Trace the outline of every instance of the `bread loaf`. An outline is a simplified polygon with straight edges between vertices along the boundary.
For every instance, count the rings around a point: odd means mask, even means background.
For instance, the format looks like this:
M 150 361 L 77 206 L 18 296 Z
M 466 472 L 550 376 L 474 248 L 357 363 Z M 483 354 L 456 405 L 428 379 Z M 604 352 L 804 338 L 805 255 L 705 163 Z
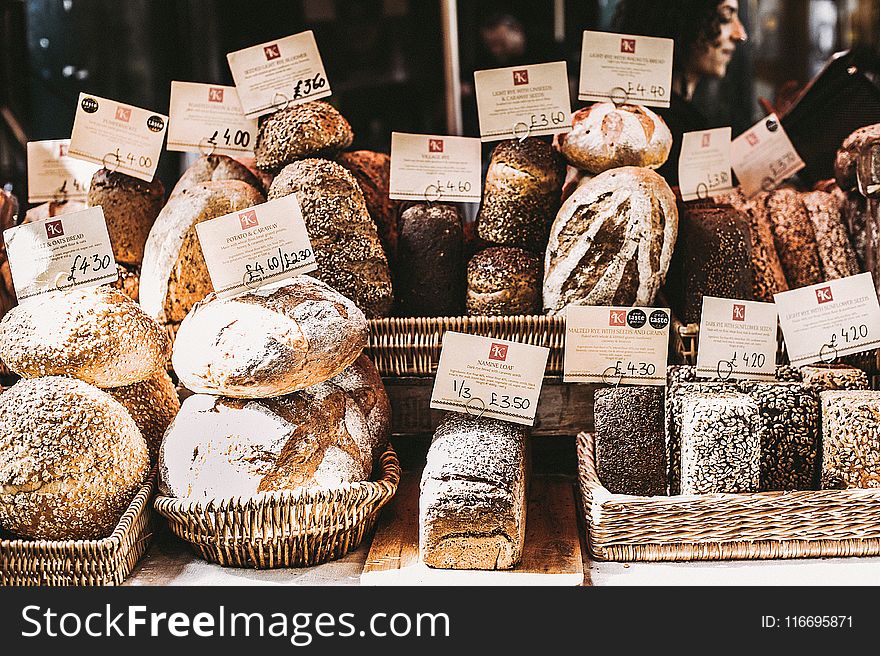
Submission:
M 527 500 L 527 437 L 525 428 L 510 423 L 449 413 L 435 431 L 421 480 L 419 507 L 419 540 L 421 561 L 432 567 L 455 569 L 510 569 L 520 561 L 524 542 Z
M 44 203 L 31 208 L 26 212 L 25 217 L 22 223 L 30 223 L 45 220 L 57 216 L 82 211 L 88 209 L 88 205 L 84 202 L 71 200 L 69 201 L 55 202 L 55 201 Z
M 819 190 L 801 195 L 806 210 L 815 232 L 817 248 L 822 269 L 823 280 L 833 280 L 858 274 L 860 270 L 856 256 L 848 237 L 839 209 L 839 204 L 831 194 Z
M 880 141 L 880 122 L 857 129 L 851 133 L 843 142 L 836 154 L 834 166 L 836 182 L 843 191 L 851 191 L 857 188 L 857 164 L 860 151 L 870 143 Z
M 261 398 L 281 396 L 322 382 L 338 374 L 356 360 L 366 345 L 367 323 L 363 313 L 349 300 L 324 283 L 306 276 L 298 277 L 271 284 L 233 298 L 221 299 L 212 294 L 195 306 L 180 326 L 174 344 L 172 363 L 181 383 L 194 392 L 244 398 Z
M 127 410 L 134 420 L 146 442 L 151 462 L 157 462 L 159 448 L 165 431 L 173 420 L 180 408 L 180 402 L 174 385 L 167 373 L 163 371 L 149 380 L 131 385 L 106 389 L 106 391 Z
M 399 201 L 390 199 L 390 157 L 383 153 L 363 150 L 341 153 L 337 161 L 354 176 L 363 193 L 368 211 L 377 227 L 380 240 L 390 265 L 394 267 L 397 253 Z
M 158 178 L 149 183 L 122 173 L 99 169 L 92 177 L 86 203 L 91 207 L 101 206 L 107 226 L 115 258 L 119 263 L 140 266 L 144 256 L 144 247 L 151 229 L 164 203 L 164 186 Z
M 255 158 L 253 157 L 236 156 L 233 159 L 247 168 L 249 172 L 255 176 L 261 182 L 261 193 L 267 193 L 275 177 L 274 173 L 262 170 L 257 167 Z
M 353 301 L 370 318 L 384 317 L 390 313 L 393 297 L 390 270 L 378 236 L 378 231 L 367 210 L 363 194 L 353 176 L 339 164 L 321 159 L 305 159 L 286 166 L 275 179 L 269 192 L 269 200 L 295 194 L 300 205 L 319 269 L 313 274 Z
M 825 365 L 821 364 L 801 366 L 800 371 L 804 382 L 822 391 L 829 390 L 866 390 L 870 387 L 867 375 L 863 370 L 851 366 L 840 364 Z
M 814 229 L 799 193 L 792 189 L 784 188 L 770 193 L 767 199 L 767 205 L 777 251 L 790 287 L 794 289 L 822 282 L 822 273 Z
M 625 166 L 635 166 L 656 169 L 667 161 L 672 144 L 672 135 L 662 118 L 647 108 L 639 105 L 616 105 L 610 102 L 601 102 L 578 110 L 572 117 L 572 131 L 559 135 L 558 143 L 560 152 L 570 164 L 578 168 L 597 174 L 613 168 Z
M 104 538 L 110 535 L 140 486 L 145 482 L 149 469 L 147 447 L 134 421 L 125 409 L 106 393 L 84 382 L 68 378 L 49 376 L 43 378 L 21 381 L 0 395 L 0 528 L 26 538 L 55 540 Z
M 0 323 L 0 356 L 11 370 L 25 378 L 58 375 L 72 376 L 102 388 L 118 387 L 148 380 L 163 371 L 170 353 L 169 340 L 161 326 L 143 312 L 137 304 L 121 292 L 106 286 L 92 288 L 81 288 L 34 297 L 8 313 Z
M 371 451 L 373 464 L 377 463 L 387 446 L 391 423 L 391 405 L 380 375 L 374 363 L 365 355 L 361 355 L 354 363 L 329 381 L 331 383 L 347 393 L 358 406 L 366 419 L 368 448 L 364 448 L 364 453 Z M 365 466 L 369 468 L 370 462 L 365 461 Z
M 17 304 L 15 292 L 3 237 L 3 231 L 14 226 L 18 217 L 18 205 L 16 197 L 0 188 L 0 319 L 4 316 L 7 312 Z
M 397 294 L 400 316 L 458 316 L 463 313 L 465 280 L 463 247 L 462 218 L 456 206 L 447 204 L 433 204 L 420 203 L 410 205 L 400 216 L 399 253 L 397 275 Z
M 838 196 L 841 214 L 856 255 L 861 270 L 873 271 L 870 265 L 876 261 L 877 257 L 869 246 L 868 216 L 867 199 L 858 192 L 850 192 L 844 195 Z
M 823 489 L 869 488 L 880 488 L 880 392 L 865 390 L 834 390 L 821 392 L 822 422 L 822 464 L 821 485 Z
M 557 314 L 569 305 L 651 305 L 666 277 L 678 234 L 678 214 L 674 196 L 668 185 L 658 174 L 646 168 L 624 167 L 605 172 L 582 184 L 563 205 L 553 224 L 544 266 L 543 305 L 550 314 Z
M 494 244 L 520 247 L 537 254 L 544 253 L 549 227 L 560 205 L 560 196 L 565 173 L 564 164 L 549 144 L 535 138 L 528 138 L 523 141 L 515 140 L 502 141 L 495 147 L 486 175 L 482 202 L 477 220 L 479 237 Z
M 525 250 L 512 247 L 491 247 L 473 256 L 467 265 L 467 314 L 473 316 L 533 315 L 541 312 L 541 294 L 542 276 L 540 259 Z
M 219 154 L 199 157 L 182 175 L 172 190 L 169 199 L 181 194 L 185 193 L 194 187 L 210 182 L 215 182 L 229 180 L 237 180 L 247 183 L 262 194 L 265 194 L 265 189 L 261 180 L 245 166 L 229 156 Z
M 340 113 L 330 104 L 320 100 L 298 104 L 260 118 L 259 129 L 255 145 L 255 157 L 257 168 L 275 172 L 297 160 L 315 157 L 333 158 L 352 143 L 353 135 L 350 125 Z
M 140 267 L 117 264 L 118 278 L 110 286 L 120 291 L 137 303 L 139 299 Z

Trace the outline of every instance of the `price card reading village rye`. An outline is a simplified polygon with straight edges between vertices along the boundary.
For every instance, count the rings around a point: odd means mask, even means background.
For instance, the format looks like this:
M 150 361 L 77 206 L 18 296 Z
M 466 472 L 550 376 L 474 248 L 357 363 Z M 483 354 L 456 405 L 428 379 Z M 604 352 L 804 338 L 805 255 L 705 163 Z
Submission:
M 296 196 L 292 194 L 246 209 L 196 224 L 196 230 L 215 292 L 221 297 L 233 296 L 275 282 L 315 270 L 317 266 L 314 254 Z
M 771 380 L 775 378 L 775 356 L 777 348 L 777 318 L 776 305 L 769 303 L 704 296 L 701 315 L 697 364 L 697 374 L 701 376 L 726 378 Z
M 73 200 L 86 201 L 92 176 L 101 167 L 96 164 L 73 158 L 68 156 L 69 139 L 27 142 L 28 201 L 32 203 Z
M 880 307 L 870 272 L 779 293 L 774 295 L 790 361 L 794 367 L 822 361 L 829 363 L 842 356 L 880 348 Z
M 400 200 L 480 203 L 481 199 L 481 141 L 475 138 L 412 134 L 393 132 L 391 144 L 390 198 Z
M 443 337 L 442 349 L 430 402 L 430 408 L 487 417 L 524 425 L 533 426 L 549 352 L 548 348 L 480 336 L 447 331 Z
M 168 116 L 102 98 L 80 93 L 68 152 L 69 156 L 95 163 L 113 171 L 117 171 L 148 182 L 153 180 L 158 163 L 167 127 Z
M 571 106 L 566 61 L 475 71 L 474 78 L 481 137 L 484 142 L 507 139 L 551 135 L 571 130 Z
M 251 119 L 297 104 L 329 96 L 331 91 L 321 57 L 312 30 L 229 53 L 227 59 L 243 109 L 245 116 Z
M 670 107 L 674 40 L 670 39 L 602 32 L 585 31 L 583 35 L 579 93 L 578 98 L 583 101 L 601 102 L 610 100 L 656 107 Z
M 569 306 L 566 310 L 566 328 L 563 367 L 563 382 L 583 382 L 615 384 L 665 385 L 670 315 L 669 309 L 656 308 L 593 306 Z
M 770 191 L 777 187 L 781 182 L 803 168 L 805 164 L 795 149 L 775 114 L 771 114 L 758 122 L 751 128 L 735 139 L 731 145 L 731 163 L 745 195 L 751 197 L 763 190 Z
M 684 133 L 678 167 L 679 173 L 679 184 L 683 200 L 688 201 L 708 198 L 724 192 L 731 191 L 733 187 L 730 161 L 731 127 Z
M 82 287 L 94 287 L 117 280 L 118 272 L 102 208 L 97 206 L 81 211 L 9 228 L 3 232 L 15 292 L 19 302 L 38 295 Z
M 245 118 L 235 87 L 195 83 L 172 81 L 171 88 L 167 149 L 172 151 L 196 152 L 204 154 L 249 155 L 253 153 L 257 132 L 257 120 Z

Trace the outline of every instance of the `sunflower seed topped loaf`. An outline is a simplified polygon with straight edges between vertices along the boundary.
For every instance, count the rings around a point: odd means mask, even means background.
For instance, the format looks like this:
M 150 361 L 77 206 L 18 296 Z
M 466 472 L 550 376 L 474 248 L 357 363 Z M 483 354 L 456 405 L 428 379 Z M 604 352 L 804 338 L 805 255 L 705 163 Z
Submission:
M 305 159 L 286 166 L 274 180 L 268 195 L 270 200 L 296 194 L 316 257 L 318 269 L 313 275 L 327 283 L 354 302 L 370 318 L 389 316 L 393 299 L 390 269 L 378 235 L 376 226 L 368 212 L 362 191 L 351 173 L 337 163 L 321 159 Z
M 0 529 L 26 538 L 55 540 L 103 538 L 110 535 L 140 486 L 145 482 L 150 468 L 147 447 L 135 423 L 124 407 L 104 392 L 84 382 L 70 378 L 49 376 L 31 380 L 22 380 L 0 395 Z
M 492 247 L 478 253 L 471 258 L 467 266 L 467 293 L 466 302 L 468 316 L 532 315 L 540 313 L 542 276 L 540 259 L 527 251 L 513 247 Z
M 766 201 L 777 251 L 790 287 L 794 289 L 822 282 L 822 270 L 816 240 L 815 230 L 799 193 L 793 189 L 783 188 L 770 193 Z
M 880 488 L 880 409 L 880 392 L 865 390 L 832 390 L 821 392 L 822 422 L 822 462 L 821 485 L 823 489 L 869 488 Z
M 140 430 L 147 444 L 151 463 L 155 463 L 164 432 L 173 420 L 180 408 L 180 401 L 174 383 L 165 371 L 146 381 L 125 386 L 105 389 L 113 398 L 126 408 Z
M 353 138 L 351 127 L 346 119 L 329 103 L 319 100 L 298 104 L 259 118 L 259 129 L 255 145 L 255 158 L 257 167 L 264 170 L 275 172 L 297 160 L 315 157 L 335 158 L 339 152 L 351 145 Z
M 666 277 L 678 234 L 678 213 L 673 192 L 662 178 L 649 168 L 623 167 L 604 172 L 579 186 L 562 206 L 552 226 L 544 265 L 543 306 L 548 313 L 557 314 L 569 305 L 651 305 Z
M 372 151 L 361 150 L 341 153 L 337 161 L 354 176 L 363 193 L 368 211 L 377 227 L 380 240 L 390 265 L 394 265 L 397 255 L 399 201 L 389 198 L 391 158 L 386 154 Z
M 181 176 L 172 190 L 168 200 L 184 193 L 196 186 L 211 182 L 215 182 L 227 180 L 237 180 L 247 183 L 262 194 L 266 193 L 262 182 L 245 166 L 231 157 L 220 154 L 214 155 L 204 155 L 198 158 Z
M 510 569 L 520 561 L 524 542 L 527 500 L 527 432 L 524 427 L 492 419 L 477 418 L 448 412 L 437 428 L 427 455 L 427 462 L 421 478 L 419 504 L 419 545 L 421 561 L 432 567 L 454 569 Z
M 104 286 L 93 288 L 77 289 L 34 297 L 9 312 L 0 323 L 0 357 L 12 371 L 26 378 L 57 375 L 71 376 L 103 388 L 123 386 L 148 380 L 163 371 L 171 350 L 169 340 L 163 329 L 132 300 L 120 291 Z
M 865 390 L 869 388 L 869 382 L 867 374 L 861 369 L 843 364 L 831 364 L 827 365 L 816 364 L 799 367 L 804 382 L 820 390 Z
M 823 280 L 827 281 L 855 275 L 860 272 L 860 267 L 846 231 L 839 209 L 839 202 L 830 194 L 820 190 L 800 195 L 815 232 L 817 248 L 823 273 Z
M 838 186 L 845 191 L 855 190 L 857 186 L 857 162 L 860 151 L 868 144 L 880 140 L 880 122 L 860 128 L 851 133 L 842 143 L 836 154 L 834 166 L 835 176 Z
M 222 299 L 211 294 L 195 306 L 180 326 L 174 345 L 172 363 L 181 383 L 194 392 L 244 398 L 261 398 L 281 396 L 322 382 L 338 374 L 357 359 L 366 345 L 367 323 L 365 316 L 353 302 L 324 283 L 307 276 L 298 276 L 231 298 Z
M 672 144 L 672 135 L 662 118 L 646 107 L 626 104 L 618 106 L 611 102 L 595 103 L 579 110 L 572 115 L 572 130 L 558 136 L 558 149 L 568 162 L 578 168 L 597 174 L 613 168 L 624 166 L 637 166 L 655 169 L 667 161 Z
M 549 143 L 533 138 L 501 141 L 494 149 L 486 175 L 482 202 L 477 219 L 477 228 L 479 237 L 493 244 L 520 247 L 537 254 L 544 253 L 549 227 L 560 206 L 560 197 L 565 175 L 565 164 Z

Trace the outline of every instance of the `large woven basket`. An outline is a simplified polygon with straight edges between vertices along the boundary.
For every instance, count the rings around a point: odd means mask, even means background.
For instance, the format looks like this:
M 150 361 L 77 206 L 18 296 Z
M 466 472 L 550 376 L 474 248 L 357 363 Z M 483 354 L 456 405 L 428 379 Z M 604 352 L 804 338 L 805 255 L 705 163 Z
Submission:
M 155 490 L 155 471 L 137 493 L 110 536 L 100 540 L 73 540 L 61 541 L 10 539 L 0 540 L 0 584 L 7 586 L 33 586 L 37 585 L 76 586 L 120 585 L 130 573 L 147 548 L 152 537 L 152 507 L 150 500 Z
M 341 557 L 358 546 L 374 525 L 381 508 L 393 498 L 400 480 L 400 466 L 394 450 L 389 446 L 381 458 L 381 477 L 378 481 L 360 482 L 334 489 L 301 489 L 297 491 L 269 493 L 247 498 L 241 497 L 203 502 L 159 496 L 154 500 L 157 511 L 167 519 L 173 532 L 191 545 L 200 558 L 225 566 L 259 568 L 299 567 L 316 565 Z
M 677 561 L 867 556 L 880 555 L 880 489 L 863 489 L 640 497 L 611 493 L 600 484 L 596 471 L 593 438 L 590 433 L 581 433 L 578 438 L 579 481 L 587 526 L 589 550 L 594 560 L 633 561 Z

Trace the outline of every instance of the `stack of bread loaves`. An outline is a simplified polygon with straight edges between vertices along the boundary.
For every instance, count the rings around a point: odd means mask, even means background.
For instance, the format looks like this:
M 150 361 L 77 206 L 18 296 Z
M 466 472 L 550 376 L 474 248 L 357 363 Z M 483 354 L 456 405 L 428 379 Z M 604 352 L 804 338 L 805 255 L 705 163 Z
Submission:
M 24 378 L 0 396 L 0 530 L 30 539 L 96 539 L 109 535 L 150 470 L 150 460 L 156 457 L 161 436 L 179 408 L 176 392 L 164 369 L 171 347 L 163 329 L 122 292 L 106 286 L 35 297 L 9 312 L 0 323 L 0 356 L 11 370 Z
M 366 318 L 353 302 L 324 283 L 304 275 L 231 298 L 219 298 L 212 293 L 193 307 L 179 328 L 171 360 L 183 386 L 196 393 L 185 400 L 179 414 L 165 433 L 159 456 L 160 490 L 168 496 L 202 499 L 241 496 L 306 487 L 333 487 L 369 479 L 375 462 L 386 446 L 391 407 L 374 363 L 362 354 L 367 338 Z

